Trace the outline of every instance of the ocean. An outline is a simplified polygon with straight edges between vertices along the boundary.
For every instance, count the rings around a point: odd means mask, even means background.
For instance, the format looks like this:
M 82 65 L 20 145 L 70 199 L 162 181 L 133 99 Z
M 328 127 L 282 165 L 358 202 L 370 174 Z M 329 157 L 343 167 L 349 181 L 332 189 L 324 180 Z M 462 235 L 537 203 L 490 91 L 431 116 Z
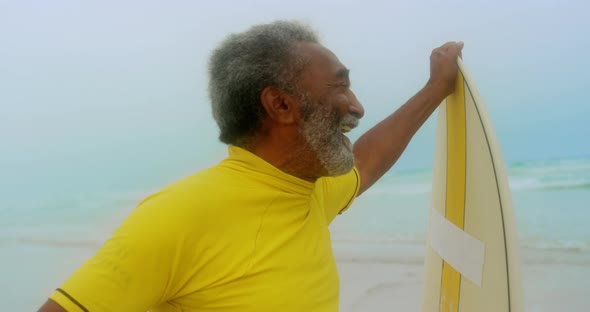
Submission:
M 59 193 L 53 197 L 49 193 L 42 196 L 32 196 L 10 201 L 4 200 L 0 208 L 0 252 L 2 256 L 0 288 L 6 310 L 15 311 L 30 311 L 36 309 L 56 286 L 87 258 L 91 256 L 138 202 L 156 189 L 137 190 L 109 189 L 87 193 L 81 188 L 79 192 Z M 524 265 L 535 263 L 554 263 L 590 266 L 590 227 L 586 226 L 590 208 L 590 157 L 511 162 L 507 165 Z M 346 261 L 375 261 L 387 263 L 412 263 L 418 265 L 423 261 L 431 185 L 432 169 L 402 170 L 394 169 L 358 199 L 349 210 L 337 218 L 331 226 L 332 238 L 337 258 Z
M 590 158 L 569 158 L 523 162 L 514 162 L 507 165 L 507 169 L 521 245 L 525 248 L 558 250 L 576 252 L 590 252 L 590 228 L 583 223 L 590 213 Z M 424 243 L 426 235 L 425 229 L 429 206 L 432 174 L 432 169 L 422 169 L 408 171 L 390 172 L 380 182 L 357 199 L 355 203 L 356 209 L 351 209 L 348 214 L 333 225 L 333 240 L 342 241 L 376 243 L 382 242 L 415 243 Z

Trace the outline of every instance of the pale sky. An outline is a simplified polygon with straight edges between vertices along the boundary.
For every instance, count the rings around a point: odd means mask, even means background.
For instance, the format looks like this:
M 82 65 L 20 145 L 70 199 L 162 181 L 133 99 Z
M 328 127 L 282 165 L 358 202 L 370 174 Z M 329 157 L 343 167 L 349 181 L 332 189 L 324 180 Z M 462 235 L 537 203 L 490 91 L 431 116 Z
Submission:
M 587 91 L 590 87 L 590 35 L 590 6 L 582 1 L 323 1 L 297 1 L 284 4 L 279 1 L 12 1 L 0 0 L 0 156 L 5 185 L 23 187 L 48 182 L 43 179 L 78 180 L 101 173 L 109 176 L 104 181 L 135 181 L 139 175 L 150 181 L 175 178 L 216 163 L 225 153 L 225 147 L 217 141 L 217 130 L 211 116 L 207 94 L 206 64 L 211 51 L 227 34 L 244 30 L 254 24 L 287 18 L 308 22 L 320 33 L 322 40 L 351 70 L 353 89 L 365 107 L 366 115 L 351 137 L 355 138 L 418 91 L 428 78 L 428 60 L 431 49 L 449 40 L 465 41 L 464 59 L 488 107 L 506 160 L 513 161 L 590 155 Z M 412 143 L 399 163 L 399 168 L 430 167 L 433 159 L 435 118 L 431 118 Z

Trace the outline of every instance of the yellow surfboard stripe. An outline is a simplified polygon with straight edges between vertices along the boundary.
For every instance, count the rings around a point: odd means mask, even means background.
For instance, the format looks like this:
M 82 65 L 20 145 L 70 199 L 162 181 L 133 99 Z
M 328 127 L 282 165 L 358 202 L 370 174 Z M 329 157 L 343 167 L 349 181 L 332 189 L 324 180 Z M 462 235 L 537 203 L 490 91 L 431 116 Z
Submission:
M 463 76 L 459 72 L 454 93 L 446 98 L 447 120 L 447 170 L 446 193 L 446 202 L 445 217 L 459 228 L 464 229 L 465 197 L 466 150 L 466 129 L 464 83 Z M 459 308 L 459 303 L 461 276 L 456 270 L 447 263 L 443 261 L 440 300 L 440 312 L 458 312 Z

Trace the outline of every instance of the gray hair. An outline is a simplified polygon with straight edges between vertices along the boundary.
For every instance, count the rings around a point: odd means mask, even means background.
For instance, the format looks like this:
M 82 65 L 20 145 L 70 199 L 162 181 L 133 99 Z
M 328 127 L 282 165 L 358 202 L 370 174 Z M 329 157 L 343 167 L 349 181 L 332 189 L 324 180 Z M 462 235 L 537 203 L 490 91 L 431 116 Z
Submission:
M 300 42 L 319 43 L 318 36 L 310 27 L 295 21 L 277 21 L 269 24 L 257 25 L 242 33 L 232 34 L 222 42 L 212 55 L 209 62 L 209 94 L 211 102 L 213 116 L 220 129 L 219 139 L 224 143 L 244 147 L 257 135 L 266 114 L 260 100 L 260 94 L 267 86 L 273 86 L 291 92 L 295 91 L 295 84 L 301 72 L 307 63 L 306 59 L 293 53 L 295 45 Z

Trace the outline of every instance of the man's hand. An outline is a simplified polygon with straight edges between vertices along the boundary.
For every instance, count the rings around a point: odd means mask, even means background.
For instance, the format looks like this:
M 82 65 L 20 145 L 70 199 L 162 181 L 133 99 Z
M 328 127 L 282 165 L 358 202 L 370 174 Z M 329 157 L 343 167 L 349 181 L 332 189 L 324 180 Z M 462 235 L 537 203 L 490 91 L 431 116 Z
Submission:
M 440 92 L 440 97 L 444 98 L 451 94 L 454 90 L 458 68 L 456 61 L 458 57 L 461 57 L 461 52 L 464 45 L 463 42 L 448 42 L 443 45 L 433 50 L 430 59 L 430 78 L 427 84 L 432 86 L 435 91 Z

